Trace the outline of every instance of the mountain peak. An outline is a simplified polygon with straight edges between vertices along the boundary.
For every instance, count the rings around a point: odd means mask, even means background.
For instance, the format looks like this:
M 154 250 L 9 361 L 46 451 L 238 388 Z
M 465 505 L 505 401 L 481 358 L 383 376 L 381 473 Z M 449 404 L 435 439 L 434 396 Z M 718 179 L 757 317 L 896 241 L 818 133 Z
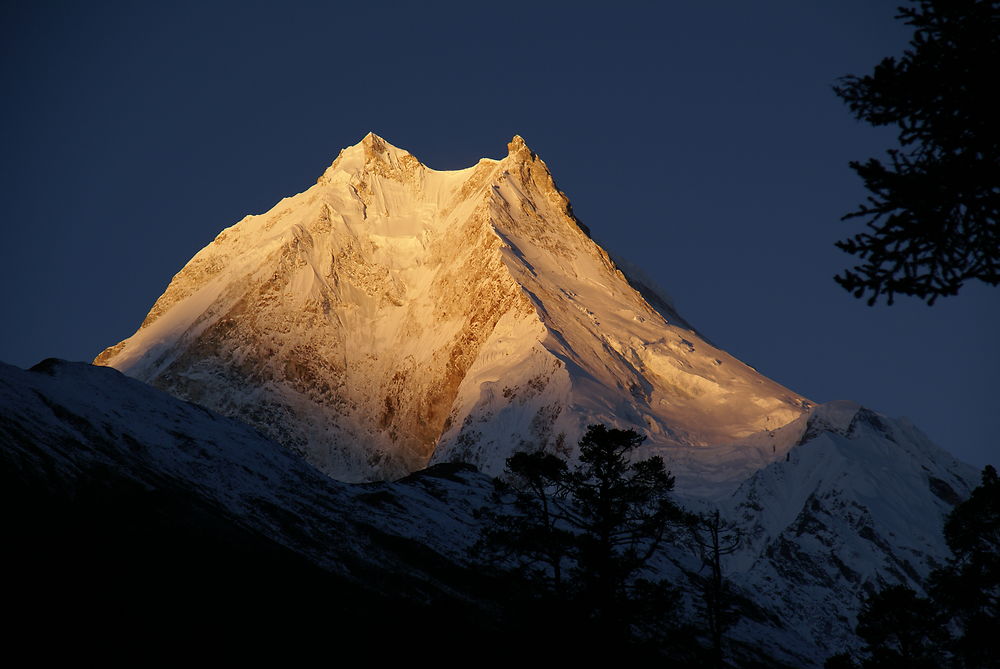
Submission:
M 388 165 L 390 170 L 401 164 L 407 165 L 412 168 L 421 164 L 409 152 L 393 145 L 380 136 L 370 131 L 357 143 L 342 149 L 334 161 L 319 179 L 320 183 L 329 182 L 338 172 L 344 174 L 354 174 L 373 167 L 378 171 L 384 171 Z
M 389 149 L 401 150 L 390 144 L 382 137 L 370 131 L 362 139 L 359 143 L 359 145 L 367 149 L 379 152 L 383 152 Z
M 724 462 L 711 450 L 798 419 L 811 404 L 698 337 L 672 310 L 648 301 L 580 226 L 545 164 L 518 135 L 510 139 L 507 158 L 460 170 L 434 171 L 372 132 L 358 143 L 345 149 L 313 187 L 225 230 L 177 274 L 134 336 L 104 351 L 97 360 L 177 395 L 249 422 L 337 478 L 359 480 L 400 477 L 434 461 L 463 460 L 497 473 L 514 447 L 570 451 L 585 426 L 597 422 L 638 427 L 648 433 L 647 452 L 685 453 L 697 472 L 711 466 L 736 482 L 752 459 L 733 446 L 733 462 Z
M 373 132 L 368 132 L 356 146 L 362 147 L 365 152 L 366 159 L 370 160 L 373 158 L 388 156 L 400 157 L 410 155 L 408 151 L 399 148 L 391 144 L 383 138 Z
M 508 155 L 512 157 L 517 157 L 523 160 L 536 160 L 536 155 L 526 144 L 523 138 L 519 135 L 514 135 L 512 139 L 507 145 L 508 151 Z

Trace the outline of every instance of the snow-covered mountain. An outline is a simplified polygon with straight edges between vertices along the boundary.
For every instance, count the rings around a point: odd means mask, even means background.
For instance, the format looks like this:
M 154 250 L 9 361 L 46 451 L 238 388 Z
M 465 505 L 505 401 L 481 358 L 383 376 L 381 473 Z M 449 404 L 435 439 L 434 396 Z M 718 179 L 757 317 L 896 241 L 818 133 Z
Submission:
M 721 501 L 722 512 L 742 530 L 744 541 L 739 552 L 729 557 L 726 567 L 733 579 L 789 631 L 783 642 L 796 637 L 807 640 L 808 654 L 824 658 L 858 643 L 852 633 L 863 597 L 887 585 L 902 583 L 920 592 L 931 569 L 942 565 L 951 554 L 941 532 L 948 511 L 966 498 L 978 482 L 977 472 L 938 447 L 906 419 L 892 419 L 849 401 L 820 405 L 785 428 L 776 438 L 794 441 L 785 457 L 756 472 L 731 496 Z M 771 645 L 780 635 L 764 643 L 771 653 L 782 653 Z M 754 632 L 742 631 L 750 639 Z
M 940 531 L 945 514 L 975 486 L 976 472 L 939 449 L 912 425 L 845 401 L 816 406 L 707 342 L 638 271 L 614 260 L 591 239 L 540 159 L 516 136 L 501 160 L 484 159 L 466 170 L 438 172 L 371 133 L 341 154 L 311 188 L 223 231 L 176 275 L 133 336 L 102 352 L 96 360 L 178 397 L 247 423 L 265 436 L 111 372 L 50 362 L 33 372 L 7 371 L 11 388 L 0 401 L 28 420 L 0 422 L 18 444 L 30 430 L 57 435 L 45 441 L 42 457 L 22 447 L 24 471 L 74 472 L 80 456 L 119 468 L 142 467 L 140 480 L 168 476 L 208 496 L 233 519 L 348 580 L 358 575 L 358 556 L 391 570 L 401 563 L 412 577 L 407 587 L 467 595 L 408 561 L 426 549 L 455 568 L 470 566 L 467 551 L 479 532 L 474 510 L 485 502 L 490 479 L 514 450 L 540 448 L 571 457 L 586 424 L 601 422 L 647 434 L 646 454 L 661 454 L 677 477 L 677 497 L 693 509 L 717 508 L 743 531 L 746 540 L 724 567 L 752 607 L 730 634 L 739 652 L 766 665 L 813 666 L 854 642 L 851 634 L 863 595 L 885 584 L 904 583 L 919 589 L 923 578 L 949 555 Z M 658 566 L 680 584 L 699 564 L 681 542 Z M 95 438 L 103 439 L 96 455 L 71 453 L 65 445 Z M 440 467 L 451 462 L 471 463 L 486 473 Z
M 180 397 L 248 422 L 339 480 L 356 481 L 398 477 L 431 463 L 462 460 L 495 474 L 514 449 L 539 448 L 570 454 L 587 424 L 599 421 L 648 434 L 647 451 L 664 453 L 684 489 L 706 492 L 730 490 L 758 468 L 785 454 L 755 440 L 803 415 L 812 404 L 705 341 L 637 272 L 627 277 L 581 226 L 543 162 L 516 136 L 501 160 L 484 159 L 462 171 L 436 171 L 371 133 L 358 144 L 345 149 L 312 187 L 224 230 L 175 276 L 134 335 L 100 354 L 96 360 Z
M 518 655 L 517 635 L 496 640 L 494 592 L 468 553 L 481 528 L 476 511 L 488 503 L 491 478 L 465 465 L 438 465 L 395 482 L 348 484 L 330 479 L 297 456 L 246 426 L 102 367 L 48 360 L 27 371 L 0 364 L 0 518 L 19 579 L 5 593 L 8 605 L 19 609 L 27 639 L 54 633 L 101 636 L 112 623 L 93 614 L 89 597 L 128 601 L 117 624 L 147 643 L 149 634 L 164 634 L 159 643 L 190 642 L 191 622 L 262 636 L 280 645 L 334 647 L 340 655 L 363 652 L 403 634 L 419 644 L 429 636 L 450 635 L 449 647 Z M 755 473 L 721 504 L 722 512 L 745 531 L 745 544 L 725 563 L 725 573 L 751 605 L 729 636 L 729 656 L 762 666 L 819 667 L 827 656 L 856 644 L 851 635 L 863 592 L 898 581 L 919 588 L 923 577 L 949 554 L 940 532 L 944 514 L 974 486 L 976 473 L 933 445 L 909 423 L 887 418 L 850 402 L 821 405 L 774 434 L 787 455 Z M 658 564 L 659 572 L 696 599 L 690 578 L 700 563 L 681 537 Z M 218 582 L 229 580 L 228 601 L 218 602 Z M 301 561 L 267 558 L 277 547 Z M 31 624 L 34 615 L 48 620 L 42 628 Z M 410 648 L 403 642 L 396 648 L 404 660 Z M 559 638 L 557 653 L 570 652 Z

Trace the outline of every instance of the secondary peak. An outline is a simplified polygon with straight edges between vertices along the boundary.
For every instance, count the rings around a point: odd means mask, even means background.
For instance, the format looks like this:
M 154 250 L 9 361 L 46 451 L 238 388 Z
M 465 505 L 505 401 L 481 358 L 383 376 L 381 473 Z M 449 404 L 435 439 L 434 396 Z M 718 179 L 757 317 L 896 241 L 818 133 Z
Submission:
M 369 131 L 363 138 L 360 143 L 365 146 L 376 147 L 383 147 L 386 143 L 384 139 L 373 132 Z
M 393 145 L 380 136 L 370 131 L 360 142 L 360 146 L 364 147 L 368 156 L 389 153 L 399 155 L 406 155 L 408 152 Z
M 523 138 L 519 135 L 515 135 L 508 144 L 508 156 L 515 156 L 525 160 L 533 160 L 536 158 L 536 154 L 527 146 Z

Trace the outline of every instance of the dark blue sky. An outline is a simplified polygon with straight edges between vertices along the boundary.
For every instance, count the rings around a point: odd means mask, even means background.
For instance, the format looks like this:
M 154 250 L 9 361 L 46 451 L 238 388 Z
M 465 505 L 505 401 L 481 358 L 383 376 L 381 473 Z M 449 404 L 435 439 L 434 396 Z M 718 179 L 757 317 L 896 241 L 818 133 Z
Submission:
M 671 294 L 683 314 L 714 342 L 778 381 L 818 401 L 854 399 L 886 414 L 909 417 L 936 441 L 975 466 L 997 461 L 1000 291 L 977 284 L 931 307 L 904 298 L 893 307 L 868 308 L 830 279 L 852 260 L 832 246 L 858 225 L 838 220 L 866 196 L 847 161 L 881 154 L 895 134 L 856 122 L 830 88 L 840 75 L 868 72 L 880 58 L 902 51 L 910 30 L 894 18 L 896 1 L 678 2 L 421 3 L 107 2 L 10 2 L 0 5 L 2 231 L 0 360 L 26 367 L 49 355 L 83 361 L 132 333 L 174 273 L 223 228 L 309 186 L 343 148 L 372 130 L 439 170 L 466 167 L 482 157 L 501 157 L 512 134 L 519 133 L 548 164 L 581 219 L 609 249 L 641 266 Z

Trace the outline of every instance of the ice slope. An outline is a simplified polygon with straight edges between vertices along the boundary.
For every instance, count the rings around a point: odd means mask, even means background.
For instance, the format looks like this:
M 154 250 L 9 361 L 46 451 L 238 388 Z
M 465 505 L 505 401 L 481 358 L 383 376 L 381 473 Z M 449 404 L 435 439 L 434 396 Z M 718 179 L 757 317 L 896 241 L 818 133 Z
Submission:
M 694 491 L 731 490 L 755 469 L 784 454 L 742 443 L 797 419 L 811 404 L 708 343 L 640 278 L 629 279 L 581 227 L 542 160 L 515 136 L 502 160 L 485 159 L 465 170 L 437 171 L 371 133 L 357 145 L 346 148 L 313 187 L 223 231 L 175 276 L 134 335 L 101 353 L 95 360 L 184 398 L 248 422 L 338 479 L 356 481 L 398 477 L 431 463 L 462 460 L 496 473 L 514 448 L 544 448 L 570 455 L 587 424 L 603 422 L 648 433 L 647 450 L 664 454 L 678 475 L 679 486 Z

